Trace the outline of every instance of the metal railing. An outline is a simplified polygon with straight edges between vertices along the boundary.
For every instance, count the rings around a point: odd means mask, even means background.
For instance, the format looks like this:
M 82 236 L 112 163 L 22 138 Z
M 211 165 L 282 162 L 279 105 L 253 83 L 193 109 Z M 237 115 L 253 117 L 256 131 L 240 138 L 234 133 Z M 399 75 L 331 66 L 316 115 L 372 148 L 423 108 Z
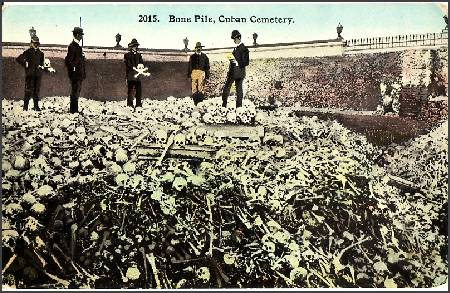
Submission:
M 439 46 L 448 44 L 448 31 L 444 31 L 440 33 L 417 34 L 405 35 L 401 35 L 386 37 L 366 38 L 354 39 L 350 39 L 345 41 L 345 45 L 346 49 L 350 50 L 369 49 L 377 49 L 390 48 L 403 47 L 426 46 Z

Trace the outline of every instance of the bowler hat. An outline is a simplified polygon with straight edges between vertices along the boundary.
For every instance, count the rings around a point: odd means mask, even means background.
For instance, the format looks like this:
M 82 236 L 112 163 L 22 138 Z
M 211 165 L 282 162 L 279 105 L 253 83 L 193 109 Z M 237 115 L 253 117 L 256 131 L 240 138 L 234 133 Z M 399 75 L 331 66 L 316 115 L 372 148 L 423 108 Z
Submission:
M 231 35 L 231 39 L 233 39 L 241 37 L 241 35 L 238 30 L 233 30 Z
M 138 46 L 140 45 L 136 39 L 134 37 L 132 40 L 128 45 L 128 47 Z
M 35 43 L 40 44 L 39 38 L 37 36 L 33 36 L 31 39 L 31 43 Z
M 73 31 L 71 32 L 79 34 L 84 35 L 83 30 L 82 28 L 78 27 L 74 27 Z
M 196 42 L 195 48 L 203 47 L 205 47 L 201 45 L 201 42 Z

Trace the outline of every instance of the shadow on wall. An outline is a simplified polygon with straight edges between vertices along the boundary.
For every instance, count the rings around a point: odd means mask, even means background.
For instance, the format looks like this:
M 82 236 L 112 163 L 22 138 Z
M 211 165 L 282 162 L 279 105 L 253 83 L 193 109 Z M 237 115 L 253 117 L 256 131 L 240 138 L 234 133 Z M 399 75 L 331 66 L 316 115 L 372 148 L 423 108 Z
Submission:
M 97 100 L 125 100 L 127 95 L 127 88 L 125 74 L 125 66 L 122 60 L 101 59 L 93 60 L 86 60 L 86 68 L 87 78 L 84 80 L 80 96 Z M 142 84 L 143 98 L 160 99 L 164 99 L 169 96 L 180 97 L 190 96 L 190 81 L 186 79 L 187 69 L 187 63 L 183 62 L 152 62 L 144 61 L 152 75 L 142 79 Z M 40 93 L 41 97 L 52 96 L 70 96 L 70 82 L 68 78 L 66 67 L 62 58 L 51 58 L 52 66 L 57 72 L 53 74 L 45 72 L 43 75 L 41 89 Z M 3 98 L 19 100 L 23 98 L 25 73 L 23 68 L 15 61 L 15 58 L 3 58 Z

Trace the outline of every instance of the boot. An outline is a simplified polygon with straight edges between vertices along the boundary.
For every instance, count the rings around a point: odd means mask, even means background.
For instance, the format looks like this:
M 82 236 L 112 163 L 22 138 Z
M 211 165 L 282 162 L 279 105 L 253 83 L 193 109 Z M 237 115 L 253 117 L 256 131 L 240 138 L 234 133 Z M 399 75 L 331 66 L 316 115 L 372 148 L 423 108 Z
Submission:
M 29 97 L 25 97 L 24 100 L 23 110 L 26 111 L 28 111 Z
M 37 111 L 41 111 L 41 110 L 38 104 L 39 99 L 40 98 L 36 97 L 34 98 L 33 99 L 33 103 L 34 105 L 33 110 Z

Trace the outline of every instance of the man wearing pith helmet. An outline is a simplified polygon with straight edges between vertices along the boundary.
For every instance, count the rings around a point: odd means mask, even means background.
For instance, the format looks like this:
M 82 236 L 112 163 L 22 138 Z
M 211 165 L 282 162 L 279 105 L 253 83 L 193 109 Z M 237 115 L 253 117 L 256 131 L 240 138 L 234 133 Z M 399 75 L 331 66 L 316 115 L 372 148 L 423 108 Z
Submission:
M 232 84 L 235 83 L 237 94 L 236 107 L 241 107 L 243 98 L 243 89 L 242 87 L 246 72 L 245 71 L 245 67 L 249 65 L 249 51 L 247 47 L 241 42 L 241 33 L 237 30 L 233 30 L 230 38 L 234 41 L 235 47 L 233 50 L 230 60 L 229 68 L 226 82 L 223 90 L 222 97 L 223 102 L 222 106 L 225 107 L 227 106 L 227 99 L 229 95 Z
M 133 68 L 137 68 L 138 64 L 143 64 L 143 60 L 142 56 L 138 51 L 138 46 L 140 45 L 134 37 L 128 45 L 128 50 L 130 51 L 124 54 L 124 60 L 126 67 L 126 74 L 128 90 L 127 101 L 127 106 L 134 107 L 134 96 L 136 99 L 136 107 L 142 107 L 142 87 L 139 75 L 136 78 L 136 72 Z
M 33 98 L 34 110 L 37 111 L 41 111 L 38 104 L 42 73 L 44 61 L 44 53 L 38 48 L 40 43 L 38 36 L 32 36 L 30 48 L 25 51 L 19 56 L 16 59 L 17 62 L 25 68 L 25 89 L 23 110 L 27 112 L 30 98 Z
M 78 113 L 78 100 L 81 90 L 83 80 L 86 78 L 85 65 L 85 57 L 82 48 L 79 44 L 84 34 L 83 29 L 79 27 L 75 27 L 72 32 L 73 32 L 73 40 L 68 47 L 68 52 L 65 58 L 65 63 L 68 71 L 68 75 L 71 82 L 70 107 L 70 113 Z
M 195 104 L 203 100 L 205 92 L 205 83 L 209 78 L 210 72 L 210 68 L 209 59 L 206 54 L 202 53 L 202 47 L 201 42 L 197 42 L 195 48 L 195 53 L 190 56 L 188 71 L 188 78 L 191 78 L 191 83 L 192 97 L 194 100 Z

